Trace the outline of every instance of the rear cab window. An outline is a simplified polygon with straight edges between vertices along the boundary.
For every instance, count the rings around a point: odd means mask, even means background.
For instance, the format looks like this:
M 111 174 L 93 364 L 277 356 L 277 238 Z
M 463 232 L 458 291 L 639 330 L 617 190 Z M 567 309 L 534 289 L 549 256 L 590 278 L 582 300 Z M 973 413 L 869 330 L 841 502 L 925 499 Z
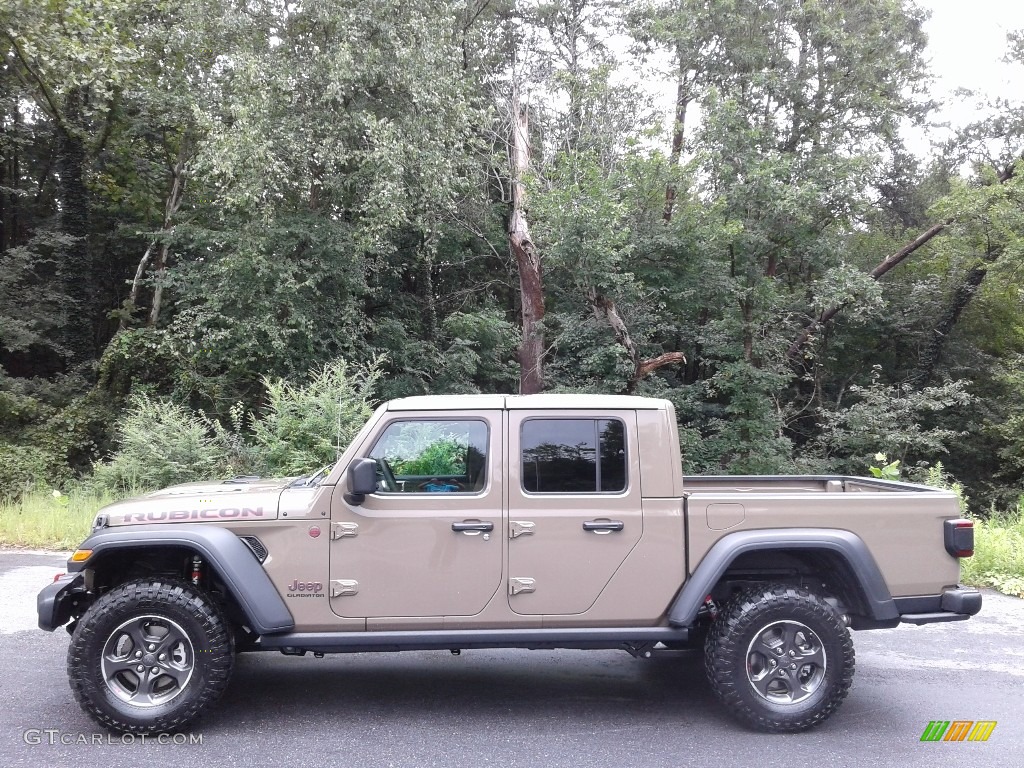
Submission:
M 521 476 L 524 491 L 531 494 L 554 493 L 620 493 L 626 490 L 628 471 L 624 422 L 617 418 L 532 418 L 522 422 L 520 435 L 521 461 Z

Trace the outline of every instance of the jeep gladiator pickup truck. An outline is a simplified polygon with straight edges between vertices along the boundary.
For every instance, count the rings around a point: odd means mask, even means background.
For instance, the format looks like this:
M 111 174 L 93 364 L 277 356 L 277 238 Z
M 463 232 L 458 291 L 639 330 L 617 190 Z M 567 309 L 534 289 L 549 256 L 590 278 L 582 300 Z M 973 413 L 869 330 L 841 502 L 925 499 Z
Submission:
M 958 585 L 959 559 L 973 554 L 973 523 L 960 517 L 957 499 L 950 492 L 906 483 L 850 477 L 683 477 L 674 408 L 669 401 L 628 396 L 560 395 L 413 396 L 380 406 L 335 465 L 307 477 L 271 480 L 248 477 L 175 486 L 103 508 L 63 573 L 38 596 L 39 626 L 50 631 L 65 624 L 71 635 L 67 666 L 73 693 L 88 715 L 110 730 L 143 734 L 182 729 L 224 691 L 238 651 L 276 651 L 287 654 L 497 648 L 623 649 L 641 658 L 655 650 L 703 647 L 710 684 L 727 709 L 747 725 L 766 731 L 797 731 L 822 722 L 838 708 L 852 683 L 854 652 L 849 630 L 967 619 L 981 608 L 981 593 Z

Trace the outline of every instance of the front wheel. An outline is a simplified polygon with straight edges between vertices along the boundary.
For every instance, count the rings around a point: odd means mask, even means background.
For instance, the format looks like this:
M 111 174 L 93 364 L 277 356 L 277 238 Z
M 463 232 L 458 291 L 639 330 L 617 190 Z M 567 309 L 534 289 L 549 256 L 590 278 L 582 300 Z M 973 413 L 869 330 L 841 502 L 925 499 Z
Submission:
M 802 588 L 785 585 L 756 587 L 739 594 L 714 621 L 705 644 L 705 665 L 709 681 L 717 696 L 734 716 L 756 729 L 771 732 L 789 732 L 807 729 L 824 721 L 839 707 L 848 692 L 854 673 L 854 652 L 852 640 L 839 612 L 821 597 Z
M 147 580 L 130 581 L 115 588 L 98 599 L 77 623 L 68 652 L 68 673 L 73 693 L 84 710 L 100 725 L 118 732 L 138 734 L 164 733 L 182 729 L 222 694 L 228 683 L 234 660 L 233 636 L 217 604 L 187 582 L 175 579 Z

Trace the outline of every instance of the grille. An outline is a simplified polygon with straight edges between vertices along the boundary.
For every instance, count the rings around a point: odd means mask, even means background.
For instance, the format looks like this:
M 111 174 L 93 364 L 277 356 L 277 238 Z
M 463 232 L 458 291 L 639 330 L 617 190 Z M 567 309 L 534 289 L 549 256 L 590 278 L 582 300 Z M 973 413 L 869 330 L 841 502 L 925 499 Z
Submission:
M 261 541 L 256 536 L 242 536 L 241 539 L 253 553 L 261 564 L 265 561 L 268 556 L 268 551 Z

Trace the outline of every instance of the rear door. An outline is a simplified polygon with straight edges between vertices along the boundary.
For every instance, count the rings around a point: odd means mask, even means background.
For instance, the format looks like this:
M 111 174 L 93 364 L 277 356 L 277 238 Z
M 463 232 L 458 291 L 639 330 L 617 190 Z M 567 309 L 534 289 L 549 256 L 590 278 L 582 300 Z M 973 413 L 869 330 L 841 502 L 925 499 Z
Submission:
M 509 410 L 509 516 L 508 525 L 509 603 L 514 612 L 526 615 L 575 615 L 588 611 L 643 534 L 639 463 L 633 454 L 636 443 L 636 420 L 634 411 L 592 412 L 558 412 Z
M 503 481 L 502 426 L 501 410 L 423 414 L 392 412 L 367 438 L 358 456 L 373 458 L 378 464 L 378 489 L 357 506 L 344 499 L 345 483 L 340 483 L 332 499 L 332 535 L 330 565 L 330 593 L 332 611 L 343 618 L 364 618 L 469 616 L 479 613 L 502 586 Z

